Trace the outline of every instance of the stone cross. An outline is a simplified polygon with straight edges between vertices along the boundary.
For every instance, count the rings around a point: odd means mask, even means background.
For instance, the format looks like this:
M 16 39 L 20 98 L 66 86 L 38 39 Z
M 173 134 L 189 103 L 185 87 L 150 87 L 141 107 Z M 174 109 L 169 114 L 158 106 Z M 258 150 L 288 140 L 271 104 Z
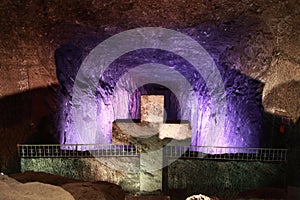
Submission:
M 162 179 L 163 157 L 163 146 L 171 140 L 177 140 L 179 141 L 189 139 L 191 138 L 191 129 L 190 124 L 186 122 L 182 123 L 164 123 L 164 95 L 141 95 L 141 119 L 139 123 L 134 123 L 130 120 L 117 120 L 113 123 L 112 144 L 131 144 L 139 146 L 141 148 L 140 161 L 140 192 L 151 192 L 159 190 L 162 190 Z

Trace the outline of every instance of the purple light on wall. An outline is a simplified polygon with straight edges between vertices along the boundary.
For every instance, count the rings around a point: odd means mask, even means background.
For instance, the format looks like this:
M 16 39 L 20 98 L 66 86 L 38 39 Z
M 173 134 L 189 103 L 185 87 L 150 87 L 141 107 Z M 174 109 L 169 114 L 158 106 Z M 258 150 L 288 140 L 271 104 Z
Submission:
M 257 90 L 260 86 L 259 82 L 246 76 L 222 63 L 220 58 L 223 49 L 222 42 L 219 44 L 206 38 L 201 38 L 200 34 L 199 42 L 206 41 L 206 48 L 217 62 L 218 67 L 222 76 L 226 90 L 227 109 L 226 118 L 224 126 L 225 130 L 218 138 L 209 138 L 209 123 L 219 123 L 212 120 L 216 113 L 212 113 L 212 96 L 207 89 L 205 82 L 202 78 L 189 63 L 180 57 L 171 53 L 160 50 L 146 49 L 132 52 L 121 57 L 112 64 L 107 70 L 99 83 L 95 98 L 97 106 L 97 110 L 95 111 L 100 132 L 88 135 L 81 135 L 76 132 L 74 125 L 74 120 L 71 111 L 72 101 L 72 89 L 75 77 L 82 61 L 84 52 L 89 48 L 82 43 L 76 45 L 66 45 L 57 50 L 55 55 L 57 68 L 57 75 L 60 83 L 61 91 L 59 117 L 57 123 L 57 129 L 60 135 L 60 143 L 65 144 L 98 143 L 111 143 L 112 122 L 117 119 L 122 118 L 139 118 L 139 93 L 132 93 L 135 91 L 129 91 L 135 80 L 122 80 L 122 75 L 132 68 L 145 63 L 160 63 L 166 65 L 182 74 L 190 83 L 193 87 L 193 90 L 197 96 L 199 106 L 196 108 L 187 100 L 185 101 L 188 105 L 184 112 L 178 112 L 181 105 L 171 100 L 168 102 L 174 104 L 173 110 L 177 111 L 170 115 L 171 119 L 184 120 L 189 120 L 193 129 L 192 145 L 201 146 L 204 144 L 215 144 L 216 139 L 219 146 L 245 147 L 258 147 L 259 143 L 261 130 L 262 112 L 261 93 Z M 175 94 L 178 100 L 183 100 L 187 91 L 183 91 L 180 95 Z M 115 85 L 121 80 L 121 89 L 116 90 Z M 124 108 L 123 103 L 127 101 L 130 106 Z M 113 99 L 112 94 L 118 97 Z M 212 141 L 205 142 L 208 138 Z

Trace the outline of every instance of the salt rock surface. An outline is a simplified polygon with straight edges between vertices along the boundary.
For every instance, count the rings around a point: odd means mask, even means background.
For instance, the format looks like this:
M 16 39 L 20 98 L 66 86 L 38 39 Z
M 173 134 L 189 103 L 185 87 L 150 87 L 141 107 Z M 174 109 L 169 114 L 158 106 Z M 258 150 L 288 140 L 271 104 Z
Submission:
M 204 195 L 198 194 L 200 195 L 194 195 L 187 198 L 186 200 L 218 200 L 215 198 L 211 198 Z
M 52 199 L 61 200 L 74 200 L 73 196 L 71 194 L 60 187 L 42 183 L 36 182 L 26 183 L 24 184 L 17 181 L 16 180 L 5 175 L 0 175 L 0 200 L 16 200 L 14 199 L 23 200 L 54 200 Z

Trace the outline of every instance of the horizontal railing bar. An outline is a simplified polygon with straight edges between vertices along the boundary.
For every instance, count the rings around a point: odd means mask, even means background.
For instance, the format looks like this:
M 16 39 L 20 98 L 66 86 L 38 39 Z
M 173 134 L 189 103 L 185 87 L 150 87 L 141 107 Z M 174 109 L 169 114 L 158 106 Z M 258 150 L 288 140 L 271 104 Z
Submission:
M 131 156 L 138 156 L 139 152 L 135 146 L 131 145 L 107 144 L 104 145 L 100 144 L 40 144 L 42 145 L 36 144 L 18 144 L 18 148 L 19 156 L 24 158 L 47 157 L 71 158 L 82 157 L 95 157 L 118 156 L 124 156 L 122 157 Z
M 274 161 L 278 162 L 278 161 L 282 162 L 287 160 L 287 149 L 278 148 L 274 149 L 270 148 L 260 148 L 238 147 L 225 147 L 203 146 L 167 146 L 165 153 L 165 157 L 175 158 L 173 157 L 180 158 L 191 158 L 196 159 L 194 158 L 203 159 L 232 160 L 255 161 L 267 161 L 274 162 Z
M 18 150 L 20 157 L 28 158 L 41 157 L 61 157 L 65 158 L 84 157 L 96 157 L 119 156 L 139 156 L 140 148 L 133 145 L 117 144 L 18 144 Z M 260 148 L 238 147 L 203 146 L 166 146 L 164 156 L 172 158 L 172 157 L 189 158 L 227 160 L 235 160 L 258 161 L 287 161 L 287 149 L 279 148 L 274 149 L 270 148 Z
M 18 144 L 18 146 L 120 146 L 124 145 L 126 146 L 125 144 Z M 255 149 L 270 150 L 268 149 L 277 150 L 287 150 L 283 148 L 268 148 L 250 147 L 233 147 L 215 146 L 177 146 L 176 147 L 193 148 L 213 148 L 234 149 Z M 175 147 L 175 146 L 165 146 L 168 147 Z

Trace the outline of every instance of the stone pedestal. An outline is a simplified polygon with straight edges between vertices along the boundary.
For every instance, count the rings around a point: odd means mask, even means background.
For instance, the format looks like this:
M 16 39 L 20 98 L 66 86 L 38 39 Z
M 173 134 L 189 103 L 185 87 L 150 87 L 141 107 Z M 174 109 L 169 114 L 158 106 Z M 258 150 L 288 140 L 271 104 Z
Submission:
M 176 123 L 164 123 L 164 96 L 160 95 L 141 95 L 141 120 L 137 123 L 135 123 L 131 120 L 116 120 L 113 124 L 113 129 L 112 138 L 113 144 L 131 144 L 137 146 L 140 151 L 140 193 L 149 193 L 162 190 L 162 179 L 163 157 L 163 146 L 169 143 L 171 139 L 182 140 L 190 139 L 192 134 L 190 125 L 188 122 Z
M 141 154 L 140 159 L 140 191 L 141 193 L 145 193 L 157 191 L 162 191 L 162 176 L 163 156 L 161 148 L 160 150 L 145 153 Z

